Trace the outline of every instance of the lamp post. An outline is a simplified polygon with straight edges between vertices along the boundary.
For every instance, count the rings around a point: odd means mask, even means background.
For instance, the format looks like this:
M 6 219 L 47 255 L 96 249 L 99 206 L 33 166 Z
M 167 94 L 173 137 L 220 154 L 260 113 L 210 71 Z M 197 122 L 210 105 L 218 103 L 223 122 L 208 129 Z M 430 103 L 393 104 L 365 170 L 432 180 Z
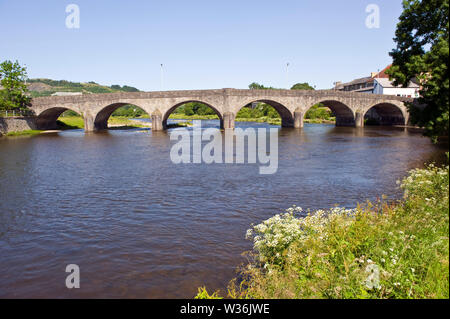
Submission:
M 289 70 L 289 65 L 290 65 L 289 61 L 286 65 L 286 86 L 288 90 L 289 88 L 289 72 L 288 74 Z
M 163 64 L 160 64 L 160 89 L 162 92 L 163 88 Z

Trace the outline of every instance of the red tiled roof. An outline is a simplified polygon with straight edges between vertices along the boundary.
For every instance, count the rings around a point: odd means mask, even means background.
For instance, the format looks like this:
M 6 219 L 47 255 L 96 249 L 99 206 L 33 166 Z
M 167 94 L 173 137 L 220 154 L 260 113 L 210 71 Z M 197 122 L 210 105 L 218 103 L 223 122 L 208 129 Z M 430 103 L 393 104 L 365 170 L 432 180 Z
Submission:
M 390 64 L 387 66 L 382 70 L 373 76 L 375 78 L 389 78 L 389 74 L 388 76 L 385 72 L 393 65 L 391 64 Z

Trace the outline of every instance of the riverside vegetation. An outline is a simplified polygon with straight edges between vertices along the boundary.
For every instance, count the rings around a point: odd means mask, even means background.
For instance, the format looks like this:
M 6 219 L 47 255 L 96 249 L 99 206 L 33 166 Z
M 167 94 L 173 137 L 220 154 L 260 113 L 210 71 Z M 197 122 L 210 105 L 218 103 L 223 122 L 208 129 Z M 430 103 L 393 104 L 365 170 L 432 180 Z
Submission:
M 231 280 L 226 297 L 234 298 L 449 298 L 449 166 L 437 167 L 432 164 L 423 169 L 413 169 L 399 184 L 404 192 L 404 199 L 394 203 L 383 201 L 359 205 L 354 209 L 335 208 L 304 213 L 301 208 L 295 206 L 247 230 L 247 237 L 253 241 L 253 250 L 248 253 L 249 263 L 240 269 L 238 279 Z M 216 292 L 210 295 L 205 288 L 200 288 L 196 298 L 220 298 L 220 293 Z
M 252 107 L 243 107 L 236 115 L 236 121 L 249 122 L 265 122 L 274 125 L 281 125 L 281 118 L 277 111 L 271 106 L 264 103 L 256 103 L 256 105 Z M 203 119 L 208 120 L 215 119 L 219 119 L 215 112 L 210 108 L 203 104 L 195 102 L 187 103 L 177 108 L 169 117 L 171 119 L 187 119 L 191 120 L 196 119 Z M 335 118 L 330 109 L 320 103 L 311 107 L 305 115 L 305 123 L 335 123 Z

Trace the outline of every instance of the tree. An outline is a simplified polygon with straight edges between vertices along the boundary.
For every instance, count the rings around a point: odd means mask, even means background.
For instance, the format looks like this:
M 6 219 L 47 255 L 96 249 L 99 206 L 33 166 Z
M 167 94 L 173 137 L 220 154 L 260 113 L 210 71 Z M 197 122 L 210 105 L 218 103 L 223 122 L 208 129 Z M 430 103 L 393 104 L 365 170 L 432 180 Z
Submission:
M 190 103 L 186 105 L 185 104 L 184 110 L 184 114 L 190 116 L 194 115 L 195 113 L 194 111 L 191 103 Z
M 425 128 L 425 135 L 430 136 L 435 142 L 439 136 L 448 135 L 449 123 L 449 75 L 448 71 L 449 49 L 449 0 L 403 0 L 403 6 L 404 10 L 399 19 L 394 40 L 397 46 L 390 53 L 393 59 L 393 65 L 387 73 L 394 79 L 394 84 L 405 86 L 415 77 L 421 85 L 419 103 L 426 106 L 420 109 L 412 104 L 408 105 L 411 116 L 411 122 Z
M 272 87 L 265 87 L 264 85 L 254 82 L 249 85 L 249 89 L 276 89 Z
M 292 90 L 314 90 L 314 88 L 313 87 L 309 85 L 310 84 L 306 82 L 304 83 L 298 83 L 292 86 L 291 89 Z
M 0 64 L 0 81 L 2 88 L 0 91 L 0 109 L 9 110 L 22 110 L 27 108 L 30 102 L 30 98 L 26 96 L 27 90 L 28 92 L 25 82 L 27 78 L 26 68 L 21 66 L 17 61 L 14 63 L 8 60 Z
M 139 90 L 137 88 L 125 85 L 122 87 L 122 91 L 129 92 L 139 92 Z

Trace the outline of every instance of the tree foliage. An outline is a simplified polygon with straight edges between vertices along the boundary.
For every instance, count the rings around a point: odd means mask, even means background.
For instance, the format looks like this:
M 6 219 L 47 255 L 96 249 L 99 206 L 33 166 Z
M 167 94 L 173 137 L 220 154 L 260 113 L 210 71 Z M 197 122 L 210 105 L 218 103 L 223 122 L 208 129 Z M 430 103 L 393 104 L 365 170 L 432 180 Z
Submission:
M 449 0 L 404 0 L 403 4 L 404 10 L 399 19 L 394 40 L 397 46 L 390 54 L 393 58 L 393 66 L 387 73 L 393 78 L 396 85 L 406 86 L 411 79 L 416 78 L 421 85 L 419 103 L 425 105 L 423 109 L 410 104 L 411 122 L 425 128 L 425 134 L 435 140 L 440 136 L 448 135 L 449 121 L 449 75 L 448 71 L 449 49 Z
M 112 116 L 135 117 L 140 117 L 145 114 L 147 114 L 142 109 L 134 105 L 128 104 L 129 105 L 125 105 L 119 108 L 112 113 Z
M 190 102 L 182 105 L 176 109 L 175 109 L 174 113 L 179 114 L 184 114 L 189 116 L 196 115 L 216 115 L 216 112 L 210 107 L 202 103 L 196 102 Z
M 291 87 L 291 90 L 314 90 L 314 87 L 313 87 L 306 82 L 302 83 L 297 83 Z M 270 89 L 278 89 L 271 86 L 265 86 L 256 82 L 254 82 L 249 85 L 249 89 L 265 89 L 263 90 Z
M 304 83 L 297 83 L 291 87 L 291 90 L 314 90 L 314 88 L 310 85 L 308 85 L 310 84 L 306 82 Z
M 7 60 L 0 64 L 0 81 L 2 88 L 0 91 L 0 109 L 7 110 L 24 110 L 29 106 L 30 98 L 26 94 L 28 90 L 25 82 L 27 78 L 26 68 L 21 66 L 18 61 L 14 62 Z
M 271 106 L 267 104 L 263 103 L 257 103 L 257 105 L 256 106 L 252 108 L 251 105 L 244 107 L 240 109 L 236 116 L 236 118 L 258 118 L 265 117 L 274 119 L 275 118 L 281 118 L 277 111 Z
M 254 82 L 249 85 L 249 89 L 276 89 L 273 87 L 267 87 L 263 85 L 256 82 Z

